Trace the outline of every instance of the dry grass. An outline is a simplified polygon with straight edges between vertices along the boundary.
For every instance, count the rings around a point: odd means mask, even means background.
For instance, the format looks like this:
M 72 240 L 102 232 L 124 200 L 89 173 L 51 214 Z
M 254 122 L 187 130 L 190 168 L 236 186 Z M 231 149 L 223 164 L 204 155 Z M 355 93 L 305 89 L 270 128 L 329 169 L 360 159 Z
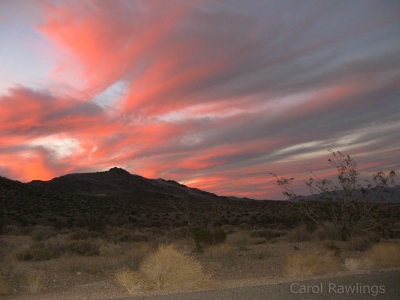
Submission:
M 11 294 L 11 289 L 9 285 L 4 276 L 0 273 L 0 296 L 3 295 L 7 295 Z
M 288 240 L 292 242 L 301 242 L 310 241 L 313 239 L 313 235 L 308 231 L 307 230 L 305 226 L 301 226 L 292 231 L 287 235 Z
M 227 236 L 226 242 L 227 244 L 238 248 L 241 250 L 246 250 L 251 241 L 251 238 L 249 234 L 245 232 L 237 232 Z
M 335 256 L 332 252 L 321 253 L 315 250 L 310 250 L 306 251 L 304 250 L 286 256 L 284 268 L 286 274 L 290 276 L 298 277 L 314 275 L 320 275 L 329 273 L 333 273 L 337 272 L 341 270 L 341 264 L 339 258 Z
M 379 243 L 372 246 L 366 253 L 366 257 L 373 262 L 375 268 L 381 269 L 390 268 L 396 268 L 400 267 L 400 243 Z
M 145 257 L 140 266 L 138 271 L 122 270 L 116 272 L 114 277 L 118 285 L 125 289 L 130 294 L 137 294 L 151 290 L 166 290 L 170 291 L 193 290 L 200 289 L 206 287 L 209 282 L 209 277 L 203 273 L 200 263 L 183 251 L 179 250 L 173 245 L 164 246 L 162 244 L 155 252 Z
M 152 282 L 154 283 L 154 288 L 158 290 L 192 290 L 204 288 L 208 284 L 209 278 L 208 276 L 204 274 L 200 263 L 193 258 L 182 251 L 177 250 L 174 245 L 169 245 L 167 246 L 161 245 L 156 252 L 145 258 L 140 267 L 140 271 Z
M 224 257 L 230 257 L 234 251 L 233 247 L 231 245 L 227 244 L 223 243 L 225 244 L 212 245 L 214 246 L 207 247 L 204 251 L 204 255 L 209 257 L 214 258 L 220 259 Z
M 346 258 L 345 261 L 344 265 L 347 270 L 355 272 L 356 271 L 363 271 L 370 270 L 373 266 L 373 262 L 369 259 L 365 257 L 361 257 L 363 258 Z
M 138 294 L 152 289 L 152 283 L 144 277 L 144 275 L 138 272 L 126 270 L 121 270 L 116 272 L 114 278 L 118 285 L 124 289 L 131 295 Z
M 45 274 L 42 272 L 33 272 L 35 273 L 31 273 L 26 276 L 26 286 L 28 291 L 33 294 L 36 294 L 43 290 L 45 283 Z

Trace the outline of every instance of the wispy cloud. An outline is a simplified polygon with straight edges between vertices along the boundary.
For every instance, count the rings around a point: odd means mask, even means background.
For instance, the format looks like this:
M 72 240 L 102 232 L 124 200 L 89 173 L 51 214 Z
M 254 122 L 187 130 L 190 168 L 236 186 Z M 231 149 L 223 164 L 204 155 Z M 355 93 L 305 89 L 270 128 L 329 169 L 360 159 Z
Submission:
M 0 171 L 3 175 L 23 180 L 46 179 L 68 172 L 101 170 L 117 165 L 144 176 L 170 178 L 213 192 L 261 198 L 277 198 L 279 193 L 267 173 L 271 172 L 305 179 L 309 168 L 329 175 L 326 162 L 329 147 L 346 151 L 358 158 L 367 171 L 379 168 L 400 168 L 398 130 L 400 115 L 400 37 L 398 33 L 400 8 L 396 2 L 378 1 L 250 1 L 174 1 L 161 9 L 157 1 L 64 1 L 34 2 L 41 14 L 34 29 L 53 46 L 45 51 L 58 58 L 57 64 L 48 76 L 49 80 L 38 90 L 17 84 L 0 94 Z

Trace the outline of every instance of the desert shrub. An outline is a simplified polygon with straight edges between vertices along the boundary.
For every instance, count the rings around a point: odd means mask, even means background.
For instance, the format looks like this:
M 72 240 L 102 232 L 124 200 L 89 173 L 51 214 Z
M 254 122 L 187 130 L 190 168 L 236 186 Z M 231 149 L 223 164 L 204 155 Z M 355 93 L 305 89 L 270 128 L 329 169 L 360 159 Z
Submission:
M 112 256 L 118 255 L 122 253 L 122 249 L 121 249 L 120 245 L 112 243 L 105 243 L 101 245 L 100 245 L 99 249 L 100 255 L 105 256 L 114 257 Z
M 226 233 L 223 229 L 219 228 L 217 229 L 215 229 L 213 233 L 213 238 L 214 244 L 216 244 L 223 243 L 226 239 Z
M 329 222 L 322 224 L 315 230 L 314 234 L 318 239 L 323 240 L 340 240 L 341 238 L 341 234 L 339 228 L 334 224 L 330 222 Z
M 335 256 L 340 257 L 342 249 L 335 244 L 335 243 L 331 241 L 326 241 L 328 242 L 324 243 L 324 246 L 328 249 L 333 252 Z
M 62 269 L 67 272 L 82 274 L 84 275 L 89 274 L 103 274 L 115 271 L 126 267 L 125 261 L 123 257 L 110 257 L 88 256 L 68 256 L 61 259 Z
M 206 247 L 213 244 L 213 237 L 212 233 L 209 229 L 205 228 L 200 228 L 193 230 L 192 235 L 192 236 L 198 250 L 201 250 L 205 244 Z
M 318 251 L 314 250 L 308 251 L 304 250 L 302 251 L 298 251 L 292 254 L 287 255 L 285 260 L 284 269 L 285 273 L 290 276 L 303 276 L 318 275 L 337 272 L 337 271 L 341 270 L 341 264 L 339 258 L 335 256 L 332 252 L 319 253 Z
M 178 250 L 172 245 L 165 246 L 161 245 L 157 251 L 146 257 L 139 268 L 140 272 L 144 274 L 146 278 L 154 284 L 154 289 L 159 290 L 190 290 L 202 288 L 206 286 L 209 278 L 204 274 L 200 263 L 193 258 L 182 251 Z
M 373 265 L 373 262 L 369 259 L 365 257 L 361 257 L 363 258 L 346 258 L 344 264 L 344 265 L 347 270 L 355 272 L 355 271 L 368 270 L 372 269 Z
M 9 284 L 6 280 L 4 276 L 0 273 L 0 296 L 4 295 L 3 296 L 11 294 L 11 289 Z
M 115 273 L 114 278 L 117 284 L 128 292 L 128 294 L 134 295 L 143 292 L 147 290 L 151 290 L 153 286 L 152 282 L 146 279 L 144 275 L 138 272 L 127 270 L 120 270 Z
M 263 238 L 266 240 L 270 240 L 281 237 L 281 236 L 285 234 L 285 233 L 280 232 L 272 230 L 270 230 L 266 229 L 268 230 L 263 230 L 255 231 L 251 233 L 251 237 L 258 237 Z
M 366 253 L 366 258 L 370 259 L 373 263 L 376 268 L 393 268 L 400 267 L 400 244 L 392 243 L 379 243 L 372 246 Z
M 300 242 L 309 241 L 313 239 L 313 235 L 307 230 L 305 226 L 301 226 L 288 234 L 288 237 L 290 241 L 295 242 Z
M 225 243 L 221 244 L 215 245 L 208 247 L 204 250 L 204 255 L 212 258 L 216 258 L 220 260 L 223 257 L 230 257 L 234 250 L 232 246 Z
M 169 230 L 167 234 L 167 239 L 173 241 L 186 239 L 191 237 L 191 232 L 185 227 L 180 227 L 182 228 L 177 228 Z
M 365 251 L 370 247 L 372 243 L 371 241 L 368 237 L 364 237 L 360 236 L 359 237 L 355 237 L 351 239 L 347 242 L 347 245 L 348 249 L 358 251 Z
M 17 253 L 17 259 L 24 261 L 42 261 L 57 258 L 64 254 L 66 250 L 66 246 L 62 244 L 55 243 L 41 242 L 35 242 L 28 248 L 21 251 Z
M 120 231 L 116 233 L 111 235 L 109 235 L 107 236 L 107 240 L 113 242 L 141 242 L 148 241 L 148 237 L 146 235 L 138 234 L 133 233 L 135 232 L 125 231 Z
M 89 242 L 83 241 L 76 241 L 68 243 L 61 239 L 53 238 L 43 242 L 35 242 L 29 247 L 21 251 L 16 254 L 18 260 L 27 261 L 43 261 L 58 258 L 67 253 L 71 255 L 75 255 L 90 256 L 99 255 L 99 246 L 95 244 Z
M 56 232 L 53 227 L 47 226 L 43 226 L 39 225 L 35 227 L 32 232 L 32 239 L 36 241 L 43 241 L 48 239 L 56 235 Z
M 72 233 L 70 237 L 73 240 L 85 240 L 97 238 L 100 236 L 100 233 L 95 231 L 90 231 L 82 229 L 83 230 L 78 230 Z
M 381 206 L 375 200 L 388 200 L 391 196 L 390 186 L 395 186 L 395 178 L 397 174 L 393 169 L 386 174 L 380 171 L 372 175 L 372 183 L 367 181 L 366 185 L 360 184 L 359 179 L 360 175 L 358 171 L 356 162 L 348 155 L 346 155 L 339 151 L 331 151 L 333 157 L 328 160 L 337 171 L 337 175 L 335 179 L 325 178 L 320 178 L 317 176 L 312 176 L 305 182 L 313 196 L 314 200 L 308 200 L 296 194 L 291 186 L 294 178 L 283 178 L 279 177 L 275 174 L 271 174 L 276 178 L 276 184 L 284 190 L 283 194 L 292 200 L 301 200 L 297 202 L 299 213 L 304 223 L 312 223 L 319 225 L 330 220 L 339 229 L 341 241 L 347 241 L 352 236 L 354 228 L 361 227 L 365 229 L 374 227 L 378 233 L 382 230 L 383 236 L 390 237 L 394 234 L 388 229 L 392 226 L 380 226 L 378 221 L 381 210 Z
M 245 250 L 250 243 L 251 240 L 250 235 L 244 232 L 237 232 L 232 234 L 227 237 L 227 243 L 242 250 Z
M 197 228 L 192 231 L 192 237 L 195 243 L 198 250 L 202 250 L 204 246 L 208 246 L 213 245 L 224 242 L 226 238 L 226 234 L 224 230 L 220 228 L 216 229 L 213 231 L 207 228 Z
M 23 230 L 18 226 L 14 225 L 5 225 L 2 230 L 2 234 L 7 235 L 21 235 L 23 234 Z
M 84 256 L 96 256 L 100 254 L 99 247 L 98 245 L 87 241 L 76 241 L 71 243 L 67 246 L 66 251 L 68 254 Z

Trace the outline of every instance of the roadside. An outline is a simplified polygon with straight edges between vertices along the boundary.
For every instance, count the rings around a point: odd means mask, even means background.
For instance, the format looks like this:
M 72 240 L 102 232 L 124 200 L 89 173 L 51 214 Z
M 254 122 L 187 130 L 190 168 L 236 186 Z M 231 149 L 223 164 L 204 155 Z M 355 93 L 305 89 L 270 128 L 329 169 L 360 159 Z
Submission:
M 316 299 L 378 299 L 393 300 L 400 299 L 400 271 L 387 272 L 372 274 L 362 274 L 302 281 L 295 281 L 290 283 L 286 283 L 235 288 L 187 293 L 121 298 L 115 300 L 136 300 L 140 299 L 147 300 L 204 300 L 223 299 L 246 300 L 285 299 L 289 300 Z

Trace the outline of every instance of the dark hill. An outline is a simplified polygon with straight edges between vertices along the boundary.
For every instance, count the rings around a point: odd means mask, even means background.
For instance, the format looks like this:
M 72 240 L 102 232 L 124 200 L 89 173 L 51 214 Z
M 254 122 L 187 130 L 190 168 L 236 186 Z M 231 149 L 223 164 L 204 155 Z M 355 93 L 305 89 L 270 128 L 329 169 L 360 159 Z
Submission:
M 253 226 L 269 226 L 273 223 L 288 226 L 292 226 L 301 221 L 299 217 L 298 205 L 290 201 L 259 201 L 246 198 L 226 197 L 220 196 L 194 188 L 190 188 L 171 180 L 157 179 L 149 179 L 136 175 L 131 174 L 125 170 L 118 168 L 113 168 L 107 171 L 92 173 L 80 173 L 64 175 L 48 181 L 41 181 L 37 180 L 27 183 L 23 183 L 0 177 L 0 224 L 13 224 L 27 226 L 38 224 L 60 227 L 86 227 L 98 229 L 106 225 L 118 226 L 128 224 L 135 226 L 174 226 L 192 223 L 202 226 L 212 223 Z M 398 205 L 387 204 L 387 211 L 397 216 L 388 216 L 397 218 Z
M 258 217 L 270 221 L 289 218 L 289 207 L 286 203 L 277 201 L 258 201 L 246 198 L 226 197 L 220 196 L 194 188 L 190 188 L 171 180 L 157 179 L 149 179 L 136 175 L 131 174 L 125 170 L 118 168 L 113 168 L 108 171 L 91 173 L 80 173 L 64 175 L 48 181 L 35 180 L 28 183 L 23 183 L 0 177 L 0 199 L 3 223 L 23 225 L 51 225 L 59 227 L 90 226 L 95 227 L 98 222 L 113 225 L 132 224 L 136 226 L 172 226 L 185 224 L 194 220 L 208 222 L 216 216 L 224 223 L 236 224 L 254 222 Z
M 150 200 L 175 199 L 180 199 L 203 200 L 221 198 L 213 194 L 185 186 L 171 180 L 157 179 L 149 179 L 136 175 L 131 174 L 127 171 L 123 169 L 114 167 L 108 171 L 103 172 L 70 174 L 55 178 L 49 181 L 33 181 L 27 184 L 32 187 L 53 192 L 54 193 L 68 195 L 81 195 L 99 197 L 108 197 L 129 198 L 133 200 L 139 200 L 146 201 Z

